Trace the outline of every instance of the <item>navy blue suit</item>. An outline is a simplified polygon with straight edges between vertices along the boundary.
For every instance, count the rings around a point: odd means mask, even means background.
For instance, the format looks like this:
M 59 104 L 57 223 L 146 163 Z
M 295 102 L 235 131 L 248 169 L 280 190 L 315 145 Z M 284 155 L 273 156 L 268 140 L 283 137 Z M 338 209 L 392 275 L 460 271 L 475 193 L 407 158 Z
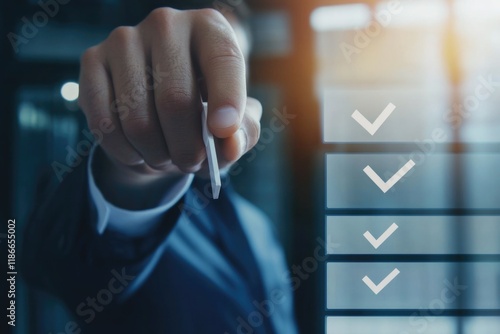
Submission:
M 62 182 L 52 194 L 44 194 L 26 231 L 23 254 L 23 271 L 29 282 L 59 297 L 73 313 L 83 333 L 165 333 L 174 334 L 205 333 L 209 334 L 258 333 L 296 334 L 289 276 L 281 249 L 266 217 L 228 187 L 222 190 L 220 199 L 214 201 L 202 195 L 206 181 L 196 179 L 180 203 L 166 213 L 155 230 L 144 237 L 132 238 L 108 229 L 101 235 L 96 230 L 96 210 L 89 195 L 86 163 L 82 164 Z

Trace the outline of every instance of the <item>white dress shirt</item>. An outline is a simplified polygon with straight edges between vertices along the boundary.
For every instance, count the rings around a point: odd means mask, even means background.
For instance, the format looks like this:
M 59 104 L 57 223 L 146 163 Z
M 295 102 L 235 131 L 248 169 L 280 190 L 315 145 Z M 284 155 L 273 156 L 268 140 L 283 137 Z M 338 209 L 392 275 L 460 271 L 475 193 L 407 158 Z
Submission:
M 129 236 L 143 236 L 153 229 L 159 221 L 162 215 L 176 204 L 185 194 L 193 182 L 194 174 L 188 174 L 182 177 L 166 190 L 165 188 L 165 194 L 157 207 L 145 210 L 141 210 L 133 211 L 118 207 L 107 201 L 96 184 L 92 171 L 93 158 L 95 153 L 95 146 L 91 152 L 88 162 L 88 175 L 91 198 L 97 209 L 98 220 L 97 225 L 98 233 L 102 234 L 107 228 L 111 228 Z

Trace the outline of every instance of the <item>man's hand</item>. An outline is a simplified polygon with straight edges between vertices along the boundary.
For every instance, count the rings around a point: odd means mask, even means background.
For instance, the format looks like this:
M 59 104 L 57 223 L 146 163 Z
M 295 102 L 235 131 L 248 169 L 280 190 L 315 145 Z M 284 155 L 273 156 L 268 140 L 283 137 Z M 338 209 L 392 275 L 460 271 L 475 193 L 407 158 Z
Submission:
M 208 101 L 208 125 L 216 140 L 218 158 L 221 168 L 227 167 L 255 145 L 259 137 L 262 108 L 259 102 L 246 96 L 246 84 L 245 61 L 232 27 L 225 17 L 213 9 L 182 11 L 167 8 L 155 9 L 144 21 L 134 27 L 120 27 L 114 30 L 104 42 L 87 50 L 81 58 L 80 91 L 79 103 L 85 114 L 90 129 L 98 129 L 103 126 L 113 130 L 105 134 L 101 146 L 105 153 L 100 159 L 108 159 L 101 167 L 107 176 L 101 178 L 105 188 L 121 183 L 129 187 L 139 187 L 183 173 L 194 173 L 208 175 L 201 125 L 202 97 Z

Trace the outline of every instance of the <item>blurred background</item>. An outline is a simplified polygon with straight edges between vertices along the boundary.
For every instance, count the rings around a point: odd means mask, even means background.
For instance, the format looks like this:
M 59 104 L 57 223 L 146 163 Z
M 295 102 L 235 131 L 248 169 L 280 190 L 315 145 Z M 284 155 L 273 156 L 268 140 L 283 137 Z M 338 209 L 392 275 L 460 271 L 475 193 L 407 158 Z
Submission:
M 328 261 L 335 263 L 363 261 L 447 262 L 443 270 L 460 274 L 469 269 L 470 263 L 486 263 L 487 270 L 476 270 L 471 282 L 485 282 L 490 289 L 481 293 L 479 303 L 473 291 L 466 301 L 453 306 L 460 310 L 443 312 L 422 331 L 421 327 L 408 325 L 409 311 L 370 308 L 362 296 L 347 289 L 335 297 L 340 300 L 354 300 L 356 304 L 327 308 L 327 264 L 320 262 L 295 291 L 296 315 L 302 333 L 367 333 L 500 334 L 500 221 L 500 169 L 483 158 L 484 165 L 475 163 L 474 153 L 496 157 L 500 147 L 500 93 L 497 86 L 482 81 L 500 82 L 500 2 L 493 0 L 404 0 L 398 1 L 257 0 L 248 2 L 252 12 L 249 24 L 254 42 L 250 64 L 251 94 L 264 104 L 263 137 L 253 154 L 243 159 L 242 172 L 233 180 L 239 192 L 263 210 L 273 220 L 285 248 L 289 265 L 300 265 L 327 241 L 325 215 L 376 215 L 489 216 L 486 233 L 472 238 L 464 223 L 445 224 L 437 233 L 445 246 L 438 258 L 414 256 L 425 253 L 426 240 L 412 241 L 413 257 L 401 255 L 375 257 L 364 252 L 348 251 L 329 254 Z M 52 170 L 53 161 L 64 162 L 67 146 L 74 147 L 83 137 L 84 119 L 77 106 L 79 57 L 85 49 L 100 42 L 118 25 L 136 25 L 154 8 L 164 5 L 163 1 L 103 0 L 61 0 L 57 12 L 46 20 L 36 14 L 44 10 L 36 0 L 1 1 L 0 8 L 0 82 L 2 159 L 0 181 L 2 191 L 1 211 L 8 217 L 16 217 L 19 251 L 22 246 L 22 230 L 33 204 L 37 181 L 42 173 Z M 430 211 L 418 206 L 396 210 L 391 202 L 373 202 L 371 207 L 351 205 L 349 201 L 326 209 L 325 154 L 401 153 L 415 151 L 415 140 L 428 138 L 434 128 L 441 128 L 448 137 L 434 148 L 438 154 L 455 153 L 447 162 L 437 167 L 454 176 L 448 183 L 424 177 L 422 184 L 435 188 L 430 195 L 424 195 L 425 187 L 415 189 L 415 193 L 427 198 L 432 203 L 446 203 Z M 32 290 L 18 280 L 16 334 L 61 332 L 71 316 L 61 304 L 49 296 Z M 362 136 L 351 136 L 348 122 L 324 123 L 327 110 L 363 111 L 372 121 L 388 101 L 394 101 L 409 115 L 417 115 L 416 121 L 408 118 L 401 120 L 411 125 L 407 131 L 382 134 L 381 143 Z M 294 116 L 281 131 L 271 130 L 271 119 L 283 111 Z M 424 307 L 418 294 L 403 295 L 395 290 L 386 300 L 414 299 L 415 308 Z M 213 6 L 230 11 L 239 1 L 215 0 Z M 476 87 L 480 84 L 489 94 L 487 98 L 477 97 Z M 26 21 L 40 20 L 34 30 L 24 30 Z M 475 247 L 484 243 L 483 235 L 490 236 L 487 248 Z M 348 165 L 338 171 L 349 177 L 350 169 Z M 460 153 L 468 153 L 468 158 L 453 160 Z M 399 332 L 392 331 L 394 324 L 403 324 Z M 428 270 L 429 281 L 436 272 Z M 22 37 L 13 41 L 12 33 Z M 407 286 L 418 286 L 416 280 Z M 326 139 L 329 131 L 333 139 Z

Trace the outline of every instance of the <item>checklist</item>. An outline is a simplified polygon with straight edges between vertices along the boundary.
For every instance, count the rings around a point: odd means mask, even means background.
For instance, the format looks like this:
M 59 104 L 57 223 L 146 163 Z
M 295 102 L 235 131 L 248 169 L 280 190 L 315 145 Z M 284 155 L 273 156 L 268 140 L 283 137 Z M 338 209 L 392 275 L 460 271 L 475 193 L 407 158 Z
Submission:
M 475 215 L 459 216 L 441 215 L 437 216 L 421 215 L 390 216 L 382 215 L 373 216 L 345 215 L 328 215 L 326 219 L 326 239 L 336 246 L 328 250 L 328 254 L 335 255 L 443 255 L 451 256 L 459 254 L 466 255 L 491 255 L 500 254 L 500 243 L 498 239 L 500 232 L 500 216 Z M 461 231 L 468 236 L 460 244 L 449 239 L 450 231 Z
M 411 90 L 403 88 L 390 90 L 394 97 L 388 95 L 389 90 L 326 90 L 323 104 L 323 142 L 336 150 L 327 151 L 324 157 L 325 177 L 325 238 L 336 247 L 327 248 L 326 279 L 326 333 L 350 333 L 360 323 L 359 310 L 375 323 L 389 321 L 395 333 L 405 333 L 406 323 L 387 316 L 392 311 L 410 314 L 424 310 L 431 316 L 449 312 L 450 318 L 459 313 L 500 309 L 500 299 L 490 297 L 498 292 L 500 241 L 500 152 L 462 152 L 450 149 L 453 138 L 450 126 L 443 123 L 448 92 L 443 90 Z M 454 333 L 443 320 L 442 327 L 432 326 L 436 333 Z M 421 114 L 409 113 L 418 110 Z M 394 144 L 401 144 L 396 150 Z
M 323 142 L 328 143 L 369 143 L 392 142 L 404 142 L 411 143 L 430 140 L 439 144 L 453 141 L 453 132 L 447 119 L 449 108 L 448 103 L 450 96 L 450 91 L 440 86 L 422 88 L 401 88 L 353 89 L 342 87 L 333 87 L 325 91 L 323 95 Z
M 369 310 L 391 309 L 398 310 L 411 310 L 428 309 L 434 305 L 441 310 L 455 310 L 464 309 L 475 310 L 500 308 L 500 304 L 498 300 L 477 297 L 487 294 L 491 291 L 497 291 L 498 264 L 485 262 L 478 263 L 470 262 L 464 263 L 464 274 L 455 274 L 453 262 L 386 262 L 382 263 L 364 262 L 348 263 L 327 263 L 327 308 L 334 310 L 358 309 Z

